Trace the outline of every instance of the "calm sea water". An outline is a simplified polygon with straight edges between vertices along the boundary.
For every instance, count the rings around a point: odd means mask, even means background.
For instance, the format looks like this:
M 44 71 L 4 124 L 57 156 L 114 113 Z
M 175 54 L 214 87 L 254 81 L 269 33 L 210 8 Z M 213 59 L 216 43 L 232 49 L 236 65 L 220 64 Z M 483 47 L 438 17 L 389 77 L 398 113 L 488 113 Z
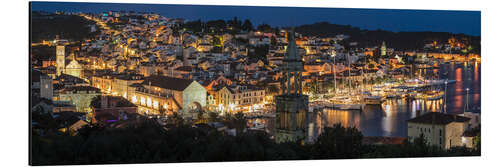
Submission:
M 356 127 L 362 132 L 364 136 L 386 136 L 407 137 L 407 120 L 428 112 L 442 111 L 445 99 L 435 100 L 413 100 L 395 99 L 386 101 L 380 106 L 367 106 L 364 111 L 325 110 L 321 112 L 311 114 L 308 121 L 310 125 L 308 131 L 309 135 L 313 137 L 319 135 L 324 127 L 331 126 L 338 123 L 342 124 L 343 126 Z M 466 88 L 469 88 L 469 107 L 480 107 L 481 101 L 481 67 L 480 63 L 459 64 L 452 63 L 441 65 L 440 70 L 430 70 L 420 71 L 423 73 L 436 73 L 442 79 L 456 80 L 456 83 L 447 84 L 446 104 L 447 102 L 446 112 L 456 114 L 463 113 L 467 97 L 467 93 Z M 274 119 L 254 119 L 249 122 L 261 122 L 267 125 L 266 131 L 274 135 Z

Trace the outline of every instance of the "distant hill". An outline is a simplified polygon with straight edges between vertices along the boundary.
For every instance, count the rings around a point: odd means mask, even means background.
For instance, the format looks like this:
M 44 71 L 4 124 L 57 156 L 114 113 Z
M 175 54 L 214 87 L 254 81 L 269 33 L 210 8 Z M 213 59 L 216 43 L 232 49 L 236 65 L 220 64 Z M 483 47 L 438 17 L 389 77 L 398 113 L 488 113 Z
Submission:
M 39 42 L 43 40 L 51 40 L 55 39 L 55 35 L 59 35 L 61 39 L 66 39 L 74 41 L 79 41 L 85 38 L 93 36 L 90 30 L 89 24 L 95 24 L 91 21 L 87 20 L 81 16 L 73 15 L 63 15 L 51 13 L 34 11 L 31 14 L 30 26 L 32 42 Z
M 333 37 L 340 34 L 343 34 L 351 36 L 346 42 L 351 42 L 349 41 L 357 42 L 362 47 L 367 47 L 380 46 L 383 40 L 385 41 L 388 47 L 395 48 L 399 50 L 418 50 L 422 49 L 424 45 L 433 41 L 443 42 L 447 42 L 449 38 L 453 37 L 457 39 L 465 41 L 474 47 L 472 51 L 477 53 L 480 52 L 480 36 L 473 36 L 462 34 L 454 34 L 446 32 L 395 32 L 380 30 L 366 30 L 348 25 L 343 25 L 333 24 L 326 22 L 319 22 L 314 24 L 302 25 L 295 28 L 296 32 L 309 36 L 328 37 Z

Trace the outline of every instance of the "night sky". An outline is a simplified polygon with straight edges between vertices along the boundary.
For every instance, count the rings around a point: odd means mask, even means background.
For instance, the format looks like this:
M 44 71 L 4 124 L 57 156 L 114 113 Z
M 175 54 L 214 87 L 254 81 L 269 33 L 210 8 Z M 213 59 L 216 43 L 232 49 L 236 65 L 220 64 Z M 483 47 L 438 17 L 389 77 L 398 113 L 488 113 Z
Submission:
M 254 26 L 262 23 L 266 23 L 275 26 L 285 26 L 307 24 L 324 21 L 336 24 L 349 25 L 371 30 L 379 29 L 393 31 L 397 32 L 402 31 L 428 31 L 441 32 L 462 33 L 477 36 L 481 36 L 481 13 L 478 11 L 452 11 L 430 10 L 401 10 L 379 9 L 327 8 L 276 7 L 258 7 L 236 6 L 218 6 L 184 5 L 148 4 L 123 4 L 101 3 L 77 3 L 71 2 L 67 3 L 57 2 L 32 2 L 32 10 L 53 12 L 57 11 L 78 12 L 89 12 L 93 13 L 109 11 L 111 10 L 118 11 L 155 12 L 167 17 L 176 18 L 182 18 L 190 20 L 210 20 L 221 19 L 228 20 L 237 16 L 240 20 L 247 19 L 251 20 Z

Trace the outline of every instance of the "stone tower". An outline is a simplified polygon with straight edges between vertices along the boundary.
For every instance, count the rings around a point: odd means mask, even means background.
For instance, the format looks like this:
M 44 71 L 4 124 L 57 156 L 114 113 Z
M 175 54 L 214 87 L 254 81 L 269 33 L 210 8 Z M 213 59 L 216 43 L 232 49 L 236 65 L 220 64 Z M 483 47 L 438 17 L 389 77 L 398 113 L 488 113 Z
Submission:
M 381 47 L 381 56 L 383 57 L 387 56 L 386 55 L 387 50 L 386 45 L 384 40 Z
M 65 65 L 65 46 L 63 45 L 57 45 L 56 48 L 56 72 L 57 76 L 62 75 L 60 74 L 64 73 Z
M 276 96 L 275 95 L 276 107 L 276 142 L 293 141 L 304 140 L 306 135 L 306 124 L 308 108 L 308 96 L 302 94 L 302 72 L 304 71 L 302 59 L 298 52 L 294 36 L 293 28 L 289 33 L 288 38 L 288 44 L 285 56 L 283 60 L 283 64 L 280 68 L 282 78 L 281 81 L 281 94 Z

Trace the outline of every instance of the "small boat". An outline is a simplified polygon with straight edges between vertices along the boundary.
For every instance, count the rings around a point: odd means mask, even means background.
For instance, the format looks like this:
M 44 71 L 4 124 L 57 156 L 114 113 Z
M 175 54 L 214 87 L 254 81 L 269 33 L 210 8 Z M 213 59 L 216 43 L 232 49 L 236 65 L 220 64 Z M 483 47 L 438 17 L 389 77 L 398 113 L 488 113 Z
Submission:
M 456 83 L 456 80 L 446 80 L 448 84 L 452 83 Z
M 426 99 L 428 100 L 438 100 L 443 98 L 443 95 L 438 95 L 440 96 L 430 97 Z
M 362 108 L 362 104 L 334 104 L 334 108 L 340 110 L 361 110 Z
M 398 98 L 398 95 L 394 94 L 390 94 L 385 97 L 387 98 Z
M 368 96 L 364 97 L 364 103 L 367 105 L 380 105 L 382 102 L 382 98 L 379 96 Z

